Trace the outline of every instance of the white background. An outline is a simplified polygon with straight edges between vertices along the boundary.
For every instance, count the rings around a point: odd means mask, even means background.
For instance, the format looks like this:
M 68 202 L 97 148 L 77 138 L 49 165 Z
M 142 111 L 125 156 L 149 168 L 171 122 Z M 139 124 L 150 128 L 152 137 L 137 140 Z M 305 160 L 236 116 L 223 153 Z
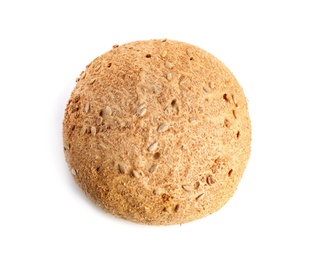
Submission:
M 118 0 L 106 1 L 0 1 L 0 111 L 1 115 L 0 142 L 0 259 L 217 259 L 317 259 L 317 187 L 317 126 L 317 42 L 316 38 L 317 28 L 316 1 L 199 1 L 137 1 Z M 75 79 L 88 63 L 97 56 L 111 49 L 112 45 L 155 38 L 165 38 L 183 41 L 196 45 L 215 55 L 231 69 L 243 87 L 248 100 L 253 130 L 252 152 L 247 169 L 235 195 L 220 211 L 204 219 L 183 225 L 164 227 L 143 226 L 117 219 L 104 213 L 91 203 L 76 186 L 67 168 L 64 158 L 61 131 L 64 109 L 75 83 Z

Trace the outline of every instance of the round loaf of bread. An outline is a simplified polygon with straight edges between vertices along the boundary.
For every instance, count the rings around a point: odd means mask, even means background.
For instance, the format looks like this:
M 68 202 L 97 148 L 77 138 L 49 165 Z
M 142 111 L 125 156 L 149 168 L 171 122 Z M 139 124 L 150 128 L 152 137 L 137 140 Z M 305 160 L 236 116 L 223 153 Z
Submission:
M 66 160 L 74 179 L 86 195 L 95 203 L 107 212 L 124 219 L 135 222 L 152 225 L 166 225 L 186 223 L 206 216 L 220 209 L 233 195 L 241 179 L 250 154 L 251 128 L 246 98 L 237 80 L 225 65 L 211 54 L 197 47 L 186 43 L 164 39 L 160 40 L 137 41 L 120 46 L 116 45 L 109 51 L 93 60 L 80 75 L 66 107 L 63 124 L 63 137 Z

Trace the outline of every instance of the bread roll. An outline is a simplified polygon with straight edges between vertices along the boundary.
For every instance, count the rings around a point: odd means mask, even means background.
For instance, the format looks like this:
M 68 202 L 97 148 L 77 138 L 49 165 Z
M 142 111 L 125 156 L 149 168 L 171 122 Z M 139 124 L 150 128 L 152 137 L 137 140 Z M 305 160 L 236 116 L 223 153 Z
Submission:
M 185 223 L 205 217 L 220 209 L 233 195 L 241 179 L 250 154 L 251 128 L 246 98 L 237 80 L 225 65 L 211 54 L 197 47 L 186 43 L 164 39 L 158 40 L 137 41 L 120 46 L 116 45 L 109 51 L 93 60 L 80 75 L 66 107 L 63 124 L 63 136 L 65 157 L 74 179 L 83 192 L 95 203 L 107 212 L 121 218 L 134 222 L 152 225 L 168 225 Z

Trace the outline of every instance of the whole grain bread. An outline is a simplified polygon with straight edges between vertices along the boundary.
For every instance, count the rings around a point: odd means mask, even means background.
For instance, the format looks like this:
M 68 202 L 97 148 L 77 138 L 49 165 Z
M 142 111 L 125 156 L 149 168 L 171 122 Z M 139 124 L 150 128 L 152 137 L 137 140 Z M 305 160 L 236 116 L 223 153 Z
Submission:
M 233 195 L 241 179 L 250 154 L 251 128 L 246 98 L 237 80 L 225 65 L 211 54 L 197 47 L 186 43 L 164 39 L 160 40 L 137 41 L 120 46 L 116 45 L 109 51 L 93 60 L 80 75 L 66 107 L 63 124 L 63 137 L 66 160 L 73 176 L 79 186 L 91 200 L 107 212 L 124 219 L 139 223 L 154 225 L 167 225 L 185 223 L 204 217 L 220 209 Z

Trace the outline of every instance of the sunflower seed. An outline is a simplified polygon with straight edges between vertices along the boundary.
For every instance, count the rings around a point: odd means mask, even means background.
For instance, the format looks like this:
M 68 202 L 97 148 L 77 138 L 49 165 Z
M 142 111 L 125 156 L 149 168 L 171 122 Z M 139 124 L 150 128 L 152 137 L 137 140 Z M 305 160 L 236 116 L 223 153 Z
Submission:
M 190 186 L 188 185 L 182 185 L 182 187 L 186 192 L 190 192 L 192 190 Z
M 85 106 L 85 112 L 88 113 L 90 108 L 90 104 L 88 102 Z
M 203 88 L 206 93 L 211 93 L 211 89 L 209 87 L 205 86 Z
M 172 79 L 172 73 L 168 73 L 166 77 L 168 81 L 171 81 Z
M 187 53 L 188 56 L 192 59 L 193 58 L 193 54 L 191 50 L 187 49 L 186 53 Z
M 210 174 L 208 177 L 207 175 L 206 181 L 208 185 L 212 185 L 214 182 L 215 184 L 215 182 Z
M 94 71 L 97 72 L 101 67 L 101 65 L 99 64 L 95 67 Z
M 164 59 L 165 56 L 166 58 L 167 52 L 165 49 L 161 54 L 161 55 Z
M 155 150 L 155 148 L 156 150 L 158 146 L 158 142 L 155 142 L 148 147 L 148 151 L 151 152 Z
M 91 130 L 91 134 L 94 136 L 95 136 L 97 131 L 95 126 L 92 126 L 90 132 Z
M 126 173 L 126 169 L 125 168 L 122 164 L 118 164 L 120 173 L 125 174 Z
M 145 103 L 141 104 L 138 108 L 137 107 L 136 114 L 141 117 L 145 115 L 146 111 L 147 111 Z
M 73 169 L 72 167 L 71 172 L 73 176 L 77 176 L 77 171 L 74 167 Z
M 196 123 L 198 121 L 197 118 L 191 117 L 189 119 L 190 124 L 191 123 Z
M 159 132 L 163 132 L 167 130 L 168 128 L 168 124 L 166 123 L 164 123 L 160 125 L 157 130 Z
M 161 42 L 166 42 L 167 40 L 167 38 L 163 38 L 162 40 L 161 38 Z
M 172 63 L 168 61 L 166 61 L 165 64 L 166 67 L 170 69 L 172 69 L 174 67 L 173 63 Z
M 105 114 L 107 115 L 111 115 L 112 114 L 112 110 L 111 107 L 107 106 L 105 108 Z
M 83 136 L 85 134 L 87 129 L 86 130 L 86 126 L 84 126 L 81 128 L 80 135 L 81 136 Z
M 215 88 L 214 82 L 212 81 L 209 82 L 209 87 L 213 89 L 214 88 Z
M 89 84 L 93 84 L 96 80 L 97 79 L 91 79 L 89 82 Z
M 232 125 L 228 119 L 225 119 L 224 124 L 227 128 L 230 128 L 231 126 Z
M 116 44 L 112 46 L 114 48 L 118 48 L 119 46 L 120 45 Z
M 155 164 L 151 166 L 149 170 L 150 174 L 151 173 L 157 172 L 156 171 L 158 167 L 158 166 L 159 165 Z
M 236 111 L 234 110 L 232 110 L 233 115 L 236 120 L 237 118 Z
M 196 197 L 196 201 L 197 201 L 203 198 L 204 197 L 204 193 L 201 194 Z
M 139 171 L 138 173 L 135 169 L 134 171 L 133 169 L 132 174 L 135 178 L 139 178 L 140 176 Z

